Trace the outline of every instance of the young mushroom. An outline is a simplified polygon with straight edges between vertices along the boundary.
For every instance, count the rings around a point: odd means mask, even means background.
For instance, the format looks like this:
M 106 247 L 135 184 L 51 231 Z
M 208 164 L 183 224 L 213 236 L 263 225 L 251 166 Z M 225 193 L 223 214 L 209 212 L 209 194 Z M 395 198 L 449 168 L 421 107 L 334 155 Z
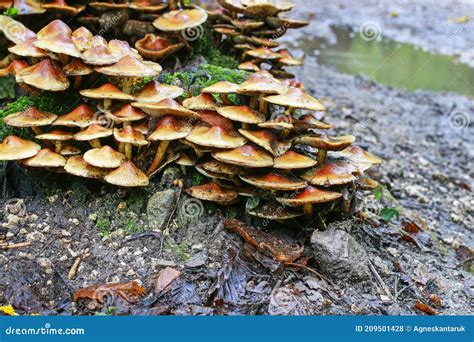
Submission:
M 145 146 L 150 143 L 145 139 L 144 135 L 137 131 L 131 126 L 127 126 L 121 129 L 115 128 L 113 133 L 115 140 L 120 143 L 124 143 L 125 151 L 125 155 L 128 160 L 132 160 L 132 146 Z
M 245 145 L 229 150 L 219 151 L 212 153 L 213 158 L 219 161 L 226 163 L 245 167 L 256 168 L 271 167 L 273 164 L 273 159 L 271 155 L 267 152 L 260 148 L 249 145 Z
M 73 138 L 77 141 L 88 141 L 92 147 L 92 148 L 96 149 L 102 147 L 99 139 L 104 138 L 111 136 L 113 134 L 113 130 L 96 124 L 92 124 L 86 128 L 86 129 L 75 134 Z
M 217 108 L 217 112 L 224 117 L 234 121 L 241 122 L 242 124 L 242 128 L 247 129 L 249 126 L 249 124 L 257 124 L 265 122 L 265 115 L 259 112 L 254 110 L 247 106 L 224 106 L 226 107 Z
M 107 174 L 104 178 L 106 182 L 111 184 L 123 187 L 143 187 L 149 185 L 149 180 L 147 176 L 130 161 L 124 161 L 120 167 L 113 171 Z
M 354 173 L 357 172 L 357 168 L 349 163 L 339 162 L 332 163 L 328 163 L 309 170 L 302 174 L 300 177 L 306 180 L 310 183 L 314 185 L 325 186 L 342 185 L 346 184 L 351 183 L 356 180 Z
M 69 153 L 67 154 L 63 154 L 64 149 L 63 147 L 63 143 L 64 141 L 68 141 L 73 139 L 74 133 L 64 131 L 56 130 L 49 131 L 51 132 L 41 134 L 36 136 L 36 139 L 41 140 L 49 141 L 53 143 L 55 147 L 55 151 L 56 153 L 60 153 L 63 155 L 70 155 Z
M 47 126 L 53 123 L 57 119 L 57 115 L 48 112 L 44 112 L 37 109 L 33 107 L 30 107 L 25 110 L 21 112 L 14 113 L 7 116 L 3 119 L 4 123 L 8 125 L 14 127 L 23 128 L 30 127 L 35 134 L 41 134 L 42 132 L 40 128 L 42 126 Z
M 231 105 L 233 104 L 228 97 L 229 94 L 235 94 L 239 88 L 239 85 L 236 84 L 228 81 L 221 81 L 202 89 L 202 93 L 217 94 L 219 95 L 224 105 Z
M 110 106 L 113 100 L 130 101 L 134 100 L 133 96 L 130 95 L 123 92 L 118 88 L 114 85 L 110 83 L 107 83 L 97 88 L 80 90 L 80 93 L 82 96 L 90 98 L 103 100 L 103 110 L 107 110 Z
M 277 157 L 282 155 L 286 152 L 291 148 L 291 141 L 286 141 L 277 139 L 275 135 L 269 130 L 249 130 L 239 129 L 239 133 L 255 144 L 263 148 L 268 151 L 273 155 Z
M 65 90 L 69 87 L 70 83 L 62 69 L 58 64 L 58 63 L 50 59 L 46 59 L 38 63 L 24 69 L 19 72 L 16 77 L 16 81 L 25 83 L 38 89 L 52 91 L 61 91 Z
M 277 197 L 277 201 L 283 204 L 283 205 L 295 207 L 299 206 L 303 206 L 305 215 L 309 220 L 313 215 L 313 204 L 331 202 L 341 197 L 342 194 L 332 191 L 322 190 L 317 188 L 313 186 L 307 186 L 306 188 L 291 196 L 287 196 Z
M 6 137 L 0 145 L 0 160 L 4 161 L 15 160 L 20 160 L 30 158 L 36 155 L 40 151 L 41 147 L 37 144 L 33 142 L 25 140 L 15 136 L 11 135 Z
M 60 154 L 53 152 L 49 148 L 44 148 L 39 151 L 36 155 L 23 161 L 23 165 L 30 167 L 35 167 L 56 168 L 63 167 L 66 163 L 66 159 Z
M 67 173 L 80 177 L 88 178 L 101 179 L 107 174 L 108 170 L 103 168 L 99 168 L 92 165 L 85 161 L 82 155 L 73 156 L 68 159 L 64 168 Z
M 222 205 L 226 205 L 231 203 L 235 201 L 238 197 L 238 193 L 232 190 L 223 188 L 213 181 L 212 183 L 202 185 L 194 186 L 186 190 L 189 195 L 195 198 L 202 200 L 215 202 Z
M 136 102 L 145 103 L 156 103 L 169 98 L 172 99 L 176 98 L 182 95 L 184 91 L 182 88 L 176 86 L 159 83 L 158 81 L 152 80 L 145 85 L 141 90 L 137 92 L 132 95 Z
M 180 139 L 184 138 L 190 134 L 192 127 L 187 121 L 177 119 L 170 115 L 160 118 L 156 125 L 156 127 L 154 131 L 148 138 L 149 141 L 160 141 L 160 143 L 155 154 L 154 160 L 147 171 L 147 175 L 151 175 L 157 169 L 161 162 L 166 152 L 171 141 Z
M 83 157 L 86 162 L 93 166 L 101 168 L 105 168 L 109 169 L 110 168 L 114 169 L 119 167 L 125 160 L 125 156 L 115 150 L 109 146 L 104 146 L 100 148 L 96 148 L 89 150 L 85 153 Z

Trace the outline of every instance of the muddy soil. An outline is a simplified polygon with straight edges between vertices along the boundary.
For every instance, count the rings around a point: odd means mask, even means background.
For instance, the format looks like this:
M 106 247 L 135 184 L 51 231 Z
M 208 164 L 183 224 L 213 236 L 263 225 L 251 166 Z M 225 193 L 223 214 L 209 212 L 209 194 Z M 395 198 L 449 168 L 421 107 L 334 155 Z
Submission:
M 146 190 L 118 190 L 97 182 L 54 175 L 27 173 L 10 163 L 2 170 L 6 195 L 0 200 L 1 215 L 0 238 L 11 243 L 29 242 L 30 246 L 0 251 L 0 304 L 13 304 L 18 313 L 63 314 L 219 315 L 226 314 L 342 315 L 349 314 L 424 314 L 414 307 L 418 301 L 430 305 L 439 314 L 473 315 L 474 278 L 472 272 L 472 258 L 474 218 L 473 178 L 474 128 L 469 122 L 474 109 L 474 101 L 463 96 L 422 92 L 410 93 L 384 87 L 365 78 L 343 75 L 318 64 L 314 57 L 307 56 L 304 67 L 291 70 L 314 96 L 321 99 L 330 111 L 325 120 L 333 124 L 332 133 L 355 134 L 359 145 L 384 158 L 386 163 L 371 172 L 372 177 L 383 185 L 379 193 L 361 193 L 358 214 L 351 218 L 335 218 L 328 226 L 328 232 L 342 232 L 333 236 L 349 236 L 350 242 L 338 241 L 331 243 L 349 251 L 349 256 L 329 254 L 330 246 L 323 246 L 323 240 L 311 243 L 311 227 L 300 222 L 297 228 L 273 224 L 267 225 L 242 215 L 243 204 L 227 207 L 208 205 L 190 198 L 172 182 L 181 177 L 189 187 L 195 180 L 195 174 L 171 167 L 157 177 Z M 226 217 L 239 218 L 284 240 L 304 243 L 306 256 L 314 256 L 306 269 L 285 267 L 246 245 L 240 237 L 226 229 L 223 222 Z M 96 284 L 137 281 L 146 288 L 148 294 L 130 304 L 118 295 L 103 301 L 72 301 L 76 289 Z M 367 268 L 368 273 L 346 279 L 338 268 L 331 270 L 330 264 Z M 378 216 L 384 208 L 394 208 L 398 214 L 388 224 Z M 350 255 L 361 255 L 360 260 L 351 260 Z M 73 267 L 79 257 L 81 261 L 75 272 Z M 313 254 L 313 246 L 321 248 Z

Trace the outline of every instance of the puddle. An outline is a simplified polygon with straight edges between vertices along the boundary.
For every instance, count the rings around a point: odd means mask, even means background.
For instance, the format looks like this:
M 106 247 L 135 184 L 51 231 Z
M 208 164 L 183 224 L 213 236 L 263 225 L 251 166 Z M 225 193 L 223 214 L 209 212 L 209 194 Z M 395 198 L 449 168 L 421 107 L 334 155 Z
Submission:
M 353 32 L 347 28 L 332 28 L 337 38 L 337 43 L 329 46 L 323 39 L 309 40 L 304 40 L 298 44 L 308 56 L 315 55 L 319 64 L 331 66 L 342 73 L 351 74 L 363 74 L 382 84 L 400 89 L 413 90 L 421 89 L 439 92 L 454 92 L 474 97 L 474 69 L 467 65 L 456 61 L 455 57 L 433 54 L 422 50 L 410 44 L 400 43 L 384 38 L 370 41 L 366 40 L 358 33 Z

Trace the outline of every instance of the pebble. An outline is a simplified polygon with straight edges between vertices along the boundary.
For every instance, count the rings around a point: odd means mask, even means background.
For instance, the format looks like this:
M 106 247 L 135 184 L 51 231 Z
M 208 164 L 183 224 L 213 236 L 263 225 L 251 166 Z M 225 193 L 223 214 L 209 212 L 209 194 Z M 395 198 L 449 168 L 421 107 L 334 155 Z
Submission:
M 150 263 L 152 268 L 169 267 L 175 267 L 176 265 L 176 263 L 170 260 L 161 259 L 151 258 L 151 262 Z
M 65 230 L 61 230 L 61 235 L 64 237 L 70 237 L 72 235 L 69 231 Z

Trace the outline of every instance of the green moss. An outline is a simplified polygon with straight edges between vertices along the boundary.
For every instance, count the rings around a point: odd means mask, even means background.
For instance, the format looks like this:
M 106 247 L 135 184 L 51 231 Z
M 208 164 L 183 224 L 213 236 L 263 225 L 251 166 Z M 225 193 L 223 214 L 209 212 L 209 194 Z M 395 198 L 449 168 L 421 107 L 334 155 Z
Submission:
M 198 95 L 202 89 L 220 81 L 227 81 L 235 83 L 241 83 L 246 80 L 250 73 L 241 70 L 228 68 L 210 64 L 206 64 L 189 71 L 184 71 L 173 73 L 166 73 L 160 76 L 160 81 L 167 84 L 177 85 L 189 91 L 194 95 Z
M 4 124 L 3 119 L 6 116 L 26 109 L 29 107 L 34 107 L 40 110 L 49 112 L 60 115 L 65 114 L 70 111 L 73 105 L 78 104 L 77 98 L 70 96 L 65 96 L 64 94 L 48 93 L 44 93 L 37 97 L 31 96 L 23 96 L 14 101 L 9 103 L 0 110 L 0 140 L 3 140 L 7 136 L 11 134 L 16 134 L 27 137 L 29 130 L 25 130 L 9 127 Z
M 235 56 L 226 53 L 228 49 L 226 46 L 216 46 L 213 39 L 213 35 L 211 27 L 208 25 L 202 25 L 202 35 L 197 41 L 193 43 L 193 52 L 189 55 L 188 60 L 192 60 L 198 56 L 202 56 L 211 64 L 218 66 L 225 67 L 233 69 L 237 68 L 239 63 Z
M 110 233 L 110 229 L 111 223 L 108 217 L 100 215 L 97 218 L 95 225 L 95 227 L 99 230 L 101 235 L 104 236 L 104 237 L 109 235 Z

